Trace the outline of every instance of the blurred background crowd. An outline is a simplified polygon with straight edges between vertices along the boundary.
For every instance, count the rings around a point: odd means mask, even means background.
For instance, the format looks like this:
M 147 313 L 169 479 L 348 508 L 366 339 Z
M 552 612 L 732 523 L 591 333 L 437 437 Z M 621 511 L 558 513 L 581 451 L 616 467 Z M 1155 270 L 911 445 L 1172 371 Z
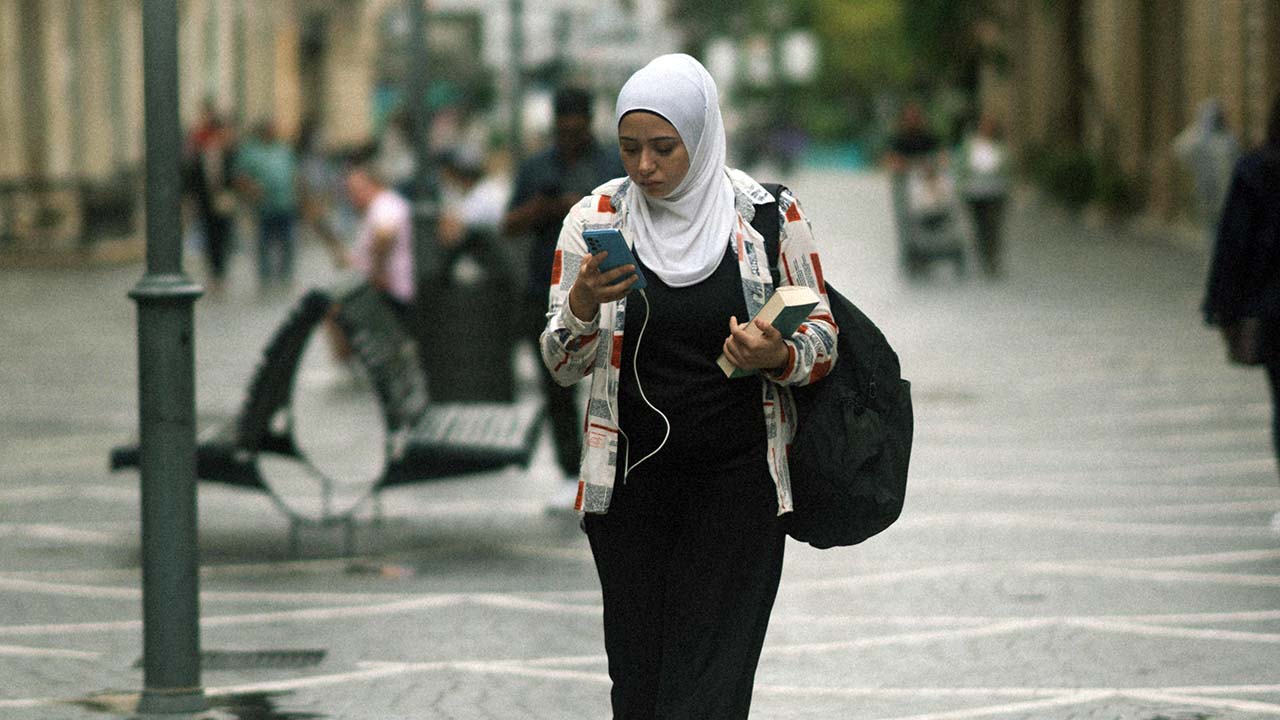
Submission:
M 342 184 L 351 159 L 372 157 L 388 184 L 414 200 L 419 161 L 425 159 L 445 207 L 485 178 L 488 203 L 503 203 L 520 162 L 551 142 L 553 93 L 568 84 L 586 89 L 595 104 L 593 132 L 608 142 L 612 98 L 629 73 L 660 52 L 685 51 L 704 61 L 722 89 L 735 164 L 749 170 L 766 163 L 779 178 L 798 165 L 863 167 L 891 161 L 906 116 L 930 137 L 926 147 L 956 154 L 959 177 L 971 157 L 997 157 L 970 144 L 980 134 L 998 145 L 1002 172 L 1070 208 L 1099 218 L 1159 223 L 1178 229 L 1211 222 L 1235 154 L 1262 140 L 1268 105 L 1280 87 L 1280 5 L 1270 0 L 971 0 L 424 0 L 420 14 L 405 0 L 176 0 L 181 17 L 179 91 L 186 142 L 188 247 L 205 257 L 203 281 L 216 294 L 238 249 L 244 249 L 265 285 L 290 280 L 292 244 L 308 240 L 318 218 L 349 243 L 360 219 Z M 133 260 L 141 255 L 143 120 L 142 6 L 139 0 L 0 0 L 0 267 Z M 424 38 L 428 63 L 414 62 L 413 34 Z

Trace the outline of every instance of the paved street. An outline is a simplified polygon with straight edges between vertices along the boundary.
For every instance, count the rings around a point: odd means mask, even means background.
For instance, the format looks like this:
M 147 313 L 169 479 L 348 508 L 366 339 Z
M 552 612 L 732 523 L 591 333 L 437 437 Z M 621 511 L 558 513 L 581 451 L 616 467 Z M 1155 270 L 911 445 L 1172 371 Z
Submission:
M 1217 337 L 1198 320 L 1204 256 L 1139 237 L 1083 228 L 1024 199 L 1013 214 L 1007 278 L 996 283 L 941 267 L 928 279 L 909 283 L 898 276 L 887 181 L 881 176 L 809 172 L 790 180 L 814 222 L 828 279 L 882 325 L 914 386 L 917 432 L 906 511 L 898 524 L 859 547 L 821 551 L 792 543 L 758 678 L 752 718 L 886 720 L 972 718 L 1142 720 L 1280 717 L 1280 537 L 1267 529 L 1280 497 L 1268 436 L 1269 407 L 1262 373 L 1227 366 Z M 608 717 L 608 683 L 601 634 L 598 586 L 586 541 L 570 519 L 544 515 L 542 503 L 559 482 L 545 438 L 531 467 L 386 491 L 383 526 L 360 525 L 356 559 L 343 559 L 338 528 L 304 530 L 302 558 L 289 557 L 288 525 L 266 496 L 215 485 L 200 485 L 202 647 L 207 651 L 318 650 L 299 667 L 208 667 L 202 677 L 209 698 L 225 717 L 258 718 L 563 720 Z M 0 717 L 22 720 L 124 717 L 142 686 L 137 473 L 108 473 L 107 452 L 136 433 L 137 393 L 134 305 L 127 297 L 143 268 L 0 271 Z M 249 253 L 240 253 L 229 296 L 197 303 L 197 378 L 200 415 L 234 414 L 261 349 L 293 297 L 256 297 Z M 332 440 L 349 449 L 326 460 L 356 468 L 343 498 L 359 496 L 359 469 L 377 461 L 357 439 L 376 436 L 376 407 L 332 367 L 317 340 L 299 382 L 298 421 L 318 453 Z M 318 249 L 306 250 L 302 275 L 321 283 L 332 275 Z M 282 476 L 280 489 L 306 511 L 312 499 Z M 315 415 L 336 402 L 351 412 Z

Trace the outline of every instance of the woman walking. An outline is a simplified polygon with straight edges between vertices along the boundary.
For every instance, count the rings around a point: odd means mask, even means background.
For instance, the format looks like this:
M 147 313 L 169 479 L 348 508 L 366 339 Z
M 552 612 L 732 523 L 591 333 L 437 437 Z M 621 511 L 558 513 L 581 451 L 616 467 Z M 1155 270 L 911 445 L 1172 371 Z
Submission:
M 746 332 L 747 322 L 771 295 L 773 283 L 762 237 L 749 225 L 755 206 L 773 199 L 754 179 L 725 166 L 726 142 L 715 84 L 703 66 L 687 55 L 663 55 L 635 73 L 620 91 L 615 112 L 625 177 L 606 182 L 573 208 L 564 222 L 555 255 L 547 323 L 540 342 L 543 361 L 562 386 L 589 376 L 590 390 L 578 500 L 601 581 L 614 720 L 684 718 L 702 720 L 747 718 L 756 668 L 782 570 L 784 537 L 777 518 L 792 509 L 786 450 L 797 423 L 789 386 L 819 381 L 835 363 L 835 327 L 825 300 L 821 267 L 807 218 L 789 191 L 777 198 L 780 245 L 777 267 L 782 284 L 809 285 L 821 299 L 795 334 L 786 339 L 764 322 L 758 335 Z M 581 233 L 595 228 L 616 228 L 624 234 L 638 262 L 602 272 L 603 253 L 591 256 Z M 728 379 L 716 362 L 721 352 L 738 367 L 758 371 L 746 378 Z M 647 288 L 633 291 L 636 269 L 646 277 Z

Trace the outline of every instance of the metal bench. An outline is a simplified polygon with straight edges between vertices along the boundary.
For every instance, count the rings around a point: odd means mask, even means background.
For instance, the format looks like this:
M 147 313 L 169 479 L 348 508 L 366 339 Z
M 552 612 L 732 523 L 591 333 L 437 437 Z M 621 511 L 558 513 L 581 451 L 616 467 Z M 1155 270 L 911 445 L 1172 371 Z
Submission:
M 197 478 L 263 492 L 290 521 L 290 551 L 296 556 L 300 550 L 300 528 L 305 525 L 344 527 L 344 550 L 349 556 L 354 550 L 355 515 L 370 502 L 376 523 L 382 519 L 381 492 L 389 487 L 517 466 L 527 467 L 537 441 L 542 411 L 539 403 L 430 403 L 415 346 L 376 292 L 366 284 L 350 279 L 329 289 L 314 289 L 305 294 L 267 345 L 236 417 L 210 423 L 197 437 Z M 382 421 L 381 467 L 355 502 L 338 509 L 333 502 L 335 485 L 342 481 L 317 464 L 297 440 L 294 398 L 300 362 L 314 332 L 329 315 L 343 328 L 377 403 Z M 273 474 L 309 478 L 319 492 L 321 507 L 317 515 L 298 511 L 273 480 Z M 139 466 L 139 447 L 135 444 L 112 448 L 109 467 L 115 471 Z

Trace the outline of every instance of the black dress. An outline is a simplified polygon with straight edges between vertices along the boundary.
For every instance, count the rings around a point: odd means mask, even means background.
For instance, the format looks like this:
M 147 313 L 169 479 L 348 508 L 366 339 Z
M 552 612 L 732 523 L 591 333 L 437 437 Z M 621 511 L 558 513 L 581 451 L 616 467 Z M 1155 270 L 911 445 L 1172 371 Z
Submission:
M 665 718 L 741 720 L 748 716 L 755 673 L 781 574 L 785 538 L 777 521 L 777 493 L 766 464 L 766 430 L 759 377 L 728 380 L 716 364 L 732 315 L 745 322 L 747 316 L 736 257 L 729 251 L 711 278 L 690 287 L 670 288 L 639 262 L 649 284 L 644 296 L 634 291 L 628 299 L 620 365 L 618 419 L 623 436 L 614 491 L 608 514 L 587 514 L 585 523 L 602 586 L 605 640 L 612 686 L 614 720 Z M 671 422 L 669 436 L 662 415 Z

